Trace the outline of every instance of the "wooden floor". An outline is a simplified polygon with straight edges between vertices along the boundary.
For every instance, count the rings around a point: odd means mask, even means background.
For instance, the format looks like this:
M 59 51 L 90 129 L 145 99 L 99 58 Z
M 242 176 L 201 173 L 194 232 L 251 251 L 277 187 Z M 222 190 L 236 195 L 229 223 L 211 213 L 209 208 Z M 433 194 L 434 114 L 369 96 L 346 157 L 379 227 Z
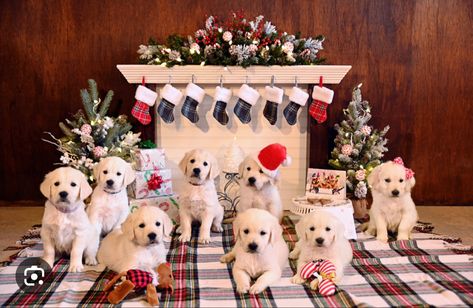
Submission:
M 464 243 L 469 245 L 473 245 L 473 229 L 472 225 L 473 217 L 473 206 L 469 207 L 422 206 L 418 206 L 419 217 L 421 221 L 433 223 L 435 227 L 434 232 L 454 236 L 462 238 Z M 0 207 L 0 230 L 2 230 L 0 237 L 0 260 L 3 260 L 13 253 L 10 251 L 3 251 L 3 249 L 14 244 L 16 240 L 20 238 L 30 226 L 41 223 L 41 219 L 43 212 L 43 207 Z

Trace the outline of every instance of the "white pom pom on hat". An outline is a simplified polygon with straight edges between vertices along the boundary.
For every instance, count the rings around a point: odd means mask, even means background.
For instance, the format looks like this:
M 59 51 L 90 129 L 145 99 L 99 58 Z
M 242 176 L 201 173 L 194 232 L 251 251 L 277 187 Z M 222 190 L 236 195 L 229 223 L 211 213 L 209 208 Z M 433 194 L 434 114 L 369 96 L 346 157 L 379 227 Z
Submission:
M 174 105 L 177 105 L 181 100 L 183 96 L 182 92 L 176 88 L 169 84 L 166 84 L 161 91 L 161 97 Z
M 309 97 L 309 94 L 305 91 L 297 87 L 293 87 L 290 91 L 289 97 L 289 101 L 293 102 L 301 106 L 305 106 Z
M 286 147 L 278 143 L 274 143 L 267 146 L 260 151 L 255 159 L 262 170 L 266 174 L 271 177 L 275 177 L 277 174 L 280 166 L 288 166 L 292 163 L 292 159 L 287 153 Z
M 268 101 L 273 102 L 279 104 L 281 104 L 283 99 L 284 91 L 283 89 L 276 87 L 266 86 L 265 89 L 265 99 Z
M 252 106 L 255 105 L 258 100 L 260 96 L 259 92 L 246 84 L 243 84 L 240 88 L 238 92 L 238 97 Z
M 334 91 L 326 87 L 314 86 L 313 88 L 312 97 L 315 101 L 316 100 L 323 102 L 327 104 L 331 104 L 333 99 L 334 93 Z
M 205 96 L 205 90 L 193 83 L 189 83 L 187 86 L 185 91 L 186 95 L 186 96 L 190 97 L 196 101 L 200 104 L 203 100 Z
M 135 93 L 135 99 L 144 103 L 150 106 L 153 106 L 158 96 L 158 94 L 154 91 L 142 85 L 139 85 Z

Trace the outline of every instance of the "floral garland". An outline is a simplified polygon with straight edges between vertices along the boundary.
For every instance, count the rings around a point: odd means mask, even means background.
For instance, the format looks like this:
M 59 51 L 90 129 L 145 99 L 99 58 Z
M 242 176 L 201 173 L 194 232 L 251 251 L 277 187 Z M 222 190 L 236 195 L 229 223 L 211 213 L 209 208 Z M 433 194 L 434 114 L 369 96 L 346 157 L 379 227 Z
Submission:
M 205 28 L 197 30 L 194 35 L 185 37 L 177 35 L 168 36 L 167 45 L 160 45 L 154 39 L 150 39 L 148 45 L 140 45 L 138 51 L 140 63 L 170 67 L 177 65 L 199 64 L 206 65 L 240 66 L 247 67 L 251 65 L 310 65 L 322 63 L 325 59 L 318 57 L 318 52 L 323 49 L 322 44 L 325 38 L 321 35 L 314 38 L 302 38 L 299 33 L 293 35 L 285 32 L 279 33 L 270 21 L 265 21 L 263 15 L 257 16 L 253 21 L 248 21 L 241 12 L 233 12 L 227 21 L 220 21 L 218 17 L 212 15 L 206 19 Z

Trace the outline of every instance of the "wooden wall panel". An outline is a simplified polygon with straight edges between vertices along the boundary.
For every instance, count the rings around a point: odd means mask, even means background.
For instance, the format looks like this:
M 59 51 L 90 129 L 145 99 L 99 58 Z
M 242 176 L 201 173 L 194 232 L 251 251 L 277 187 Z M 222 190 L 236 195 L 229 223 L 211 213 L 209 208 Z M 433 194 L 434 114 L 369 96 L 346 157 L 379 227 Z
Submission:
M 472 27 L 473 3 L 467 0 L 370 1 L 366 0 L 282 1 L 249 0 L 239 1 L 117 1 L 0 1 L 0 94 L 2 111 L 0 115 L 0 200 L 41 200 L 38 187 L 43 176 L 59 158 L 53 147 L 40 141 L 43 130 L 58 133 L 57 123 L 81 107 L 79 89 L 86 86 L 88 77 L 96 79 L 102 91 L 114 89 L 115 97 L 111 113 L 129 113 L 133 103 L 134 87 L 128 84 L 115 68 L 117 63 L 135 63 L 137 46 L 152 36 L 162 40 L 170 33 L 188 34 L 198 28 L 207 14 L 226 15 L 230 10 L 243 9 L 250 15 L 263 14 L 280 28 L 290 32 L 301 31 L 303 35 L 323 33 L 327 36 L 324 55 L 334 64 L 350 64 L 354 67 L 341 84 L 333 87 L 336 91 L 335 102 L 329 107 L 329 120 L 321 125 L 311 122 L 310 166 L 325 166 L 334 136 L 333 125 L 342 119 L 341 110 L 350 98 L 351 87 L 363 81 L 363 94 L 373 104 L 374 126 L 391 125 L 388 159 L 400 155 L 416 172 L 417 184 L 414 195 L 418 203 L 459 204 L 473 203 L 473 192 L 470 187 L 473 180 L 473 164 L 469 154 L 473 149 L 473 128 L 471 122 L 473 88 L 469 83 L 473 62 L 471 56 L 473 32 Z M 141 129 L 146 136 L 152 136 L 152 127 Z

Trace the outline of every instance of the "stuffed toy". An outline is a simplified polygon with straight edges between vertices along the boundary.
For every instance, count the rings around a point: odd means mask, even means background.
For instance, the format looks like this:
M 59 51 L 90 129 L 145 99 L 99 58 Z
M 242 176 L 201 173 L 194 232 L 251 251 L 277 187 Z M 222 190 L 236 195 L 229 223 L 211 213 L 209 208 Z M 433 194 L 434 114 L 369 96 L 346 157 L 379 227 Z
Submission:
M 301 270 L 301 277 L 305 279 L 311 279 L 312 277 L 316 277 L 311 283 L 311 288 L 315 290 L 319 289 L 318 290 L 321 295 L 325 296 L 329 296 L 335 294 L 336 290 L 336 286 L 334 282 L 336 275 L 336 267 L 331 261 L 319 259 L 320 260 L 313 261 L 303 266 Z
M 107 297 L 108 301 L 112 304 L 119 304 L 127 295 L 133 291 L 136 293 L 141 293 L 146 289 L 146 298 L 148 303 L 153 306 L 157 305 L 159 302 L 158 296 L 156 288 L 153 284 L 153 278 L 150 272 L 134 269 L 132 269 L 125 272 L 120 273 L 114 276 L 106 285 L 104 289 L 105 293 L 111 290 Z M 158 287 L 164 289 L 171 289 L 173 292 L 173 278 L 171 268 L 169 263 L 163 263 L 158 266 L 157 271 L 159 276 L 158 281 Z M 113 286 L 124 276 L 125 280 L 115 287 Z

